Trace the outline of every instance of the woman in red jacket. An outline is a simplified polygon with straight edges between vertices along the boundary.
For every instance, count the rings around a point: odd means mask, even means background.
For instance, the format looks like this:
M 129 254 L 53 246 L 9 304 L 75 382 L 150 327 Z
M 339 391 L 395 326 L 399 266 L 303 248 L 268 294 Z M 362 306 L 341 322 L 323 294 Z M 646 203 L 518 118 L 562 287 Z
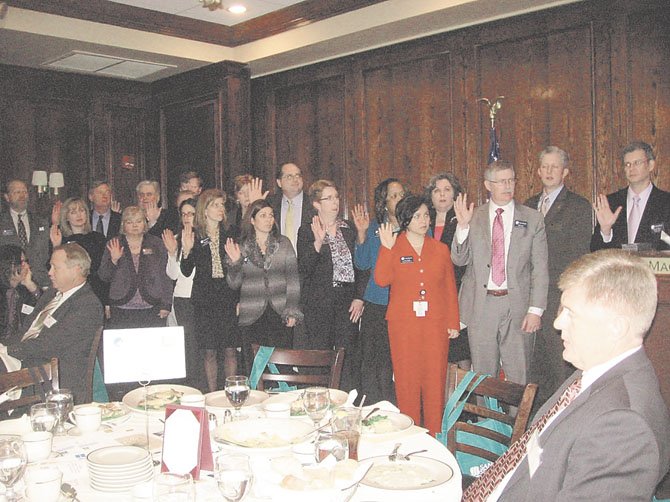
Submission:
M 388 327 L 398 404 L 402 412 L 411 416 L 418 425 L 422 421 L 433 435 L 440 431 L 443 410 L 449 339 L 458 336 L 459 330 L 458 300 L 453 267 L 448 246 L 426 236 L 430 223 L 429 209 L 423 199 L 417 196 L 407 196 L 399 202 L 396 208 L 396 214 L 400 229 L 399 235 L 394 234 L 390 224 L 384 223 L 380 228 L 381 246 L 375 271 L 375 280 L 380 287 L 390 286 L 390 298 L 386 316 Z

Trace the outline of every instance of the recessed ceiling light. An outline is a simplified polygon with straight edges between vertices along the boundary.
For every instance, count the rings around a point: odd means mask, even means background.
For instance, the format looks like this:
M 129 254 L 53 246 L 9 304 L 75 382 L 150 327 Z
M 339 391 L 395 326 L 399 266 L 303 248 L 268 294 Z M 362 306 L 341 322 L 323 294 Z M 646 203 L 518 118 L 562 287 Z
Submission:
M 246 13 L 247 9 L 244 5 L 238 4 L 233 4 L 227 9 L 230 13 L 235 14 L 241 14 Z

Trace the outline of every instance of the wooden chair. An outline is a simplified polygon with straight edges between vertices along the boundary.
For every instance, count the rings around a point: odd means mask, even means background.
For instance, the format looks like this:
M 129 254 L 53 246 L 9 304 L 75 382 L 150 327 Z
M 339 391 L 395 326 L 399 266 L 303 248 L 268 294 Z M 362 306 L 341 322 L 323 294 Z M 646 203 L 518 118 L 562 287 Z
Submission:
M 45 393 L 53 388 L 54 381 L 54 375 L 57 380 L 58 370 L 58 358 L 52 358 L 50 362 L 37 367 L 25 368 L 16 371 L 0 374 L 0 393 L 3 393 L 15 386 L 25 390 L 32 388 L 37 391 L 34 394 L 20 397 L 19 399 L 3 402 L 0 406 L 0 412 L 31 406 L 44 400 L 42 394 L 36 386 L 42 386 L 42 389 Z M 48 382 L 48 385 L 42 385 Z
M 495 454 L 480 448 L 458 442 L 456 436 L 456 431 L 464 431 L 491 439 L 508 446 L 522 436 L 526 429 L 530 417 L 530 413 L 537 390 L 537 384 L 523 385 L 487 376 L 476 388 L 472 393 L 470 399 L 465 404 L 463 411 L 475 419 L 480 418 L 492 418 L 513 427 L 511 438 L 486 428 L 462 421 L 457 421 L 448 433 L 447 444 L 448 449 L 454 454 L 458 451 L 474 455 L 493 462 L 499 457 Z M 455 363 L 449 363 L 447 372 L 447 399 L 468 371 L 459 368 Z M 516 415 L 494 411 L 478 404 L 475 396 L 496 398 L 503 408 L 516 408 Z M 463 475 L 464 486 L 470 484 L 474 478 Z M 474 379 L 467 390 L 471 389 L 474 383 Z
M 93 399 L 93 377 L 96 359 L 98 355 L 103 328 L 102 325 L 96 332 L 87 361 L 85 396 L 85 402 L 91 402 Z
M 316 385 L 339 389 L 345 350 L 341 348 L 337 350 L 300 350 L 275 348 L 268 362 L 278 365 L 301 368 L 322 368 L 324 373 L 317 373 L 313 371 L 301 373 L 272 374 L 266 370 L 258 381 L 257 390 L 265 390 L 265 382 L 285 382 L 290 385 L 307 386 Z M 253 343 L 252 348 L 255 357 L 260 346 Z

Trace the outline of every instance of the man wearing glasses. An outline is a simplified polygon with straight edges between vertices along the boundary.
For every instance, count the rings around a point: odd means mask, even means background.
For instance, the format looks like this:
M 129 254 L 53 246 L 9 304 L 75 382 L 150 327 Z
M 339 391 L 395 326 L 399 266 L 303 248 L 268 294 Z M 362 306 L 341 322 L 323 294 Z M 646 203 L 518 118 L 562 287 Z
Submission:
M 622 158 L 624 173 L 630 186 L 606 196 L 599 194 L 593 206 L 596 212 L 597 222 L 591 241 L 591 251 L 607 248 L 619 248 L 623 245 L 630 244 L 650 243 L 654 249 L 668 249 L 667 245 L 660 240 L 662 230 L 670 234 L 670 193 L 658 189 L 650 180 L 655 167 L 655 156 L 650 145 L 641 141 L 634 141 L 624 148 Z
M 275 220 L 279 225 L 280 233 L 289 238 L 295 250 L 296 246 L 298 230 L 303 222 L 309 221 L 311 204 L 305 203 L 305 199 L 303 189 L 303 180 L 301 169 L 296 165 L 292 163 L 281 164 L 277 172 L 277 184 L 281 192 L 274 195 L 270 200 L 275 216 Z
M 468 326 L 469 340 L 474 371 L 497 376 L 501 366 L 508 380 L 523 384 L 527 383 L 535 333 L 541 326 L 541 318 L 546 307 L 548 284 L 548 253 L 543 215 L 536 210 L 514 202 L 514 193 L 516 181 L 514 168 L 511 163 L 498 160 L 486 167 L 484 185 L 490 193 L 490 201 L 475 209 L 472 203 L 468 205 L 467 194 L 460 194 L 455 201 L 454 207 L 458 223 L 451 248 L 452 260 L 457 266 L 467 266 L 459 296 L 460 321 Z

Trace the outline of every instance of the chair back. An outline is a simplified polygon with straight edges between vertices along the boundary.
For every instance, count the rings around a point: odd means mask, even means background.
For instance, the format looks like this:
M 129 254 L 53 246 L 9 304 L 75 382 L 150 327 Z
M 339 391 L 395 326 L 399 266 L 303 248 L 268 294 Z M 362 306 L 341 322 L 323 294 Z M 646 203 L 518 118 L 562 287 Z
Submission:
M 30 395 L 22 395 L 19 399 L 7 401 L 0 405 L 0 412 L 29 406 L 44 401 L 44 397 L 42 394 L 47 392 L 53 388 L 53 376 L 58 374 L 58 358 L 52 358 L 51 361 L 40 366 L 28 368 L 23 368 L 16 371 L 0 374 L 0 393 L 3 393 L 14 387 L 24 390 L 34 389 L 34 393 Z
M 490 451 L 457 441 L 456 432 L 460 430 L 488 438 L 508 446 L 522 436 L 526 429 L 537 388 L 537 384 L 530 384 L 524 385 L 488 376 L 473 391 L 463 410 L 464 414 L 468 414 L 474 423 L 468 423 L 462 420 L 457 421 L 449 431 L 447 439 L 447 447 L 454 454 L 458 451 L 474 455 L 494 462 L 499 457 Z M 460 368 L 455 363 L 449 363 L 448 368 L 446 389 L 447 399 L 468 372 Z M 510 437 L 490 429 L 477 426 L 475 419 L 483 419 L 490 418 L 512 426 L 512 433 Z M 482 397 L 489 397 L 497 399 L 499 404 L 509 412 L 501 412 L 489 409 L 482 404 Z M 474 379 L 467 389 L 471 390 L 474 385 Z
M 103 327 L 101 326 L 97 331 L 93 340 L 91 348 L 87 360 L 85 395 L 84 402 L 91 402 L 93 399 L 93 377 L 96 359 L 98 356 L 99 347 L 102 335 Z
M 261 391 L 265 389 L 265 382 L 285 382 L 289 384 L 301 386 L 324 386 L 330 388 L 339 389 L 344 358 L 345 348 L 334 350 L 304 350 L 275 348 L 268 362 L 277 365 L 287 366 L 291 368 L 290 373 L 273 374 L 268 371 L 263 372 L 256 388 Z M 255 357 L 260 346 L 253 343 L 252 348 Z M 298 373 L 293 372 L 292 367 L 298 368 Z

